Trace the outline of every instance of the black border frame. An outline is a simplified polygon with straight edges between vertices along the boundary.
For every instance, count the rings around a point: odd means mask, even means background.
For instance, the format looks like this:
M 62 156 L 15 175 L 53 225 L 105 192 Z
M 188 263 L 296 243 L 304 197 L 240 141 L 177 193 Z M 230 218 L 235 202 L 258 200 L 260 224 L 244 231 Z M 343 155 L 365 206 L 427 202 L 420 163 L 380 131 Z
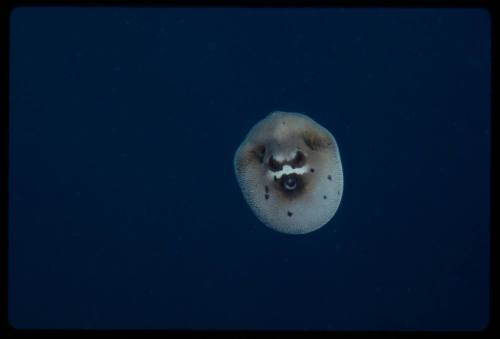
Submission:
M 267 334 L 274 335 L 358 335 L 362 334 L 371 335 L 379 334 L 385 337 L 405 337 L 419 335 L 461 335 L 482 336 L 496 333 L 498 310 L 495 268 L 497 252 L 494 241 L 498 233 L 494 226 L 493 186 L 495 169 L 494 158 L 494 124 L 497 118 L 493 114 L 497 111 L 496 94 L 496 20 L 497 15 L 492 6 L 493 0 L 308 0 L 179 0 L 88 0 L 55 0 L 49 1 L 3 0 L 2 5 L 1 20 L 4 51 L 1 58 L 2 68 L 2 80 L 7 90 L 3 92 L 2 109 L 3 114 L 0 118 L 2 161 L 2 177 L 0 188 L 2 202 L 0 215 L 2 219 L 0 230 L 0 312 L 3 316 L 0 322 L 0 338 L 11 337 L 27 338 L 46 335 L 51 338 L 80 338 L 95 335 L 119 337 L 186 336 L 203 337 L 207 335 L 222 336 L 251 336 Z M 339 332 L 315 331 L 273 331 L 243 330 L 239 331 L 199 330 L 182 331 L 174 330 L 34 330 L 16 329 L 9 324 L 8 317 L 8 188 L 9 166 L 9 92 L 10 14 L 15 8 L 24 6 L 102 7 L 120 6 L 133 7 L 191 7 L 214 8 L 218 7 L 253 8 L 389 8 L 481 8 L 489 11 L 491 27 L 491 65 L 490 102 L 491 111 L 490 120 L 491 132 L 490 136 L 491 148 L 490 182 L 492 187 L 490 192 L 490 303 L 489 312 L 490 316 L 488 326 L 480 331 L 469 332 L 419 331 L 343 331 Z

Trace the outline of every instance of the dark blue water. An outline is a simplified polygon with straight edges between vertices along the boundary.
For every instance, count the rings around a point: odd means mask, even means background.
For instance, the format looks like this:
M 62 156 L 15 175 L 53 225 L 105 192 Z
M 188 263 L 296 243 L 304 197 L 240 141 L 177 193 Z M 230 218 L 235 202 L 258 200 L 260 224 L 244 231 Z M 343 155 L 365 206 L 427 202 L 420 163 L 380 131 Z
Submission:
M 9 291 L 9 320 L 15 328 L 183 329 L 460 330 L 477 330 L 489 324 L 490 18 L 486 11 L 474 9 L 424 10 L 326 9 L 20 8 L 11 15 L 10 56 Z M 329 129 L 338 141 L 345 174 L 345 189 L 341 206 L 329 225 L 304 236 L 285 235 L 271 230 L 258 221 L 244 201 L 233 172 L 233 154 L 250 128 L 272 110 L 303 112 Z

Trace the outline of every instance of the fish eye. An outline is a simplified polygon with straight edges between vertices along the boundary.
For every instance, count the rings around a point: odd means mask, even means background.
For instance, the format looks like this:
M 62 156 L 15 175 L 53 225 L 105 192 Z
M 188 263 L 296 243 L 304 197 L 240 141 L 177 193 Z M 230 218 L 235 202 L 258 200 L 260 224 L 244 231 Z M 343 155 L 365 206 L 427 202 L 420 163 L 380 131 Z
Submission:
M 298 151 L 295 156 L 293 160 L 291 161 L 292 167 L 293 168 L 302 167 L 305 165 L 306 159 L 304 154 L 300 151 Z
M 275 160 L 273 156 L 270 156 L 268 164 L 270 169 L 274 172 L 281 171 L 282 169 L 282 164 Z

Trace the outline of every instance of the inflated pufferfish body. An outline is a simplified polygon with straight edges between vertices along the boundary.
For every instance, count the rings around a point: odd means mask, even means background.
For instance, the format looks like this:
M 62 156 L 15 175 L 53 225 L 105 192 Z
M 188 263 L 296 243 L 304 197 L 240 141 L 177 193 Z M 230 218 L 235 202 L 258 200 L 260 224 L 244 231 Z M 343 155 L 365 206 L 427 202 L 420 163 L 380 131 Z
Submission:
M 234 159 L 234 166 L 237 179 L 246 200 L 257 217 L 267 226 L 280 232 L 292 234 L 302 234 L 311 232 L 325 225 L 335 214 L 339 206 L 343 191 L 343 172 L 338 147 L 335 139 L 330 132 L 310 118 L 303 114 L 274 111 L 254 126 L 236 152 Z

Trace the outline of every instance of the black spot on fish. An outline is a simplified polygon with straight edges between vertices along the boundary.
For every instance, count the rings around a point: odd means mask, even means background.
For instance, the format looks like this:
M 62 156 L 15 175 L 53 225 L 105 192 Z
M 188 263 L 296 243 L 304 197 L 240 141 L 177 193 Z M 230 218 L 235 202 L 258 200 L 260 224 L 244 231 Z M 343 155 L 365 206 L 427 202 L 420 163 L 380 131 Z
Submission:
M 313 173 L 315 170 L 316 169 L 312 168 L 309 170 Z
M 331 182 L 332 178 L 331 175 L 328 175 L 328 180 L 330 180 Z
M 323 199 L 327 199 L 327 196 L 325 195 L 324 194 Z
M 292 212 L 288 211 L 288 213 L 287 213 L 290 218 L 293 214 Z
M 269 198 L 269 194 L 265 194 L 265 199 L 268 200 Z
M 257 157 L 260 163 L 263 163 L 264 156 L 266 151 L 266 149 L 264 145 L 260 145 L 253 150 L 253 154 Z

